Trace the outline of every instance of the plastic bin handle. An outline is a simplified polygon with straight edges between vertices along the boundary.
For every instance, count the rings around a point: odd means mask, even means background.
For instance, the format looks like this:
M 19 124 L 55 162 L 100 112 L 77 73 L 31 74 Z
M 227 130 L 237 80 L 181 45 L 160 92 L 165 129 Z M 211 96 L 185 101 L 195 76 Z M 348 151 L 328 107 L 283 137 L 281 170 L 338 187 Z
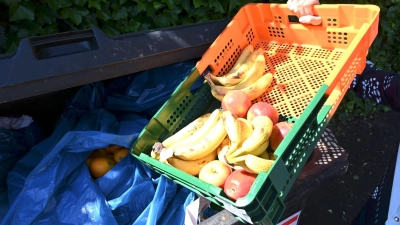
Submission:
M 99 49 L 99 44 L 103 43 L 98 41 L 98 37 L 101 36 L 100 31 L 93 29 L 83 30 L 49 35 L 30 38 L 26 41 L 31 45 L 26 49 L 31 49 L 34 57 L 38 60 L 64 56 L 78 53 L 91 51 Z

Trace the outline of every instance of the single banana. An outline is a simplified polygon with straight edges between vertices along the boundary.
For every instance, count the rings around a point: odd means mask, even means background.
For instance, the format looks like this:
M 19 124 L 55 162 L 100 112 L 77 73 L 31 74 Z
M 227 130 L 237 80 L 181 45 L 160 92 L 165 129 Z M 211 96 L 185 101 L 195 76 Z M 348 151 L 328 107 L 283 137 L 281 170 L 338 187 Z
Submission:
M 199 117 L 192 122 L 187 125 L 173 135 L 169 137 L 162 142 L 162 145 L 167 148 L 172 146 L 174 144 L 187 138 L 192 135 L 202 127 L 209 117 L 210 117 L 211 113 L 207 113 Z
M 229 148 L 228 152 L 232 152 L 236 150 L 238 147 L 240 143 L 241 139 L 241 131 L 240 122 L 236 116 L 230 111 L 224 111 L 221 117 L 224 124 L 224 127 L 228 137 L 229 137 L 230 142 L 229 144 Z
M 157 160 L 159 160 L 160 156 L 161 155 L 155 152 L 156 151 L 151 151 L 151 157 Z
M 257 99 L 260 96 L 268 89 L 273 80 L 273 77 L 271 73 L 267 73 L 267 74 L 260 77 L 259 79 L 249 86 L 240 90 L 248 94 L 251 100 Z M 212 83 L 208 82 L 210 84 L 211 88 L 211 92 L 214 97 L 220 101 L 222 101 L 223 97 L 228 93 L 232 91 L 226 87 L 218 86 Z
M 254 129 L 253 128 L 253 124 L 252 126 L 251 122 L 244 118 L 238 118 L 240 129 L 241 139 L 238 147 L 240 147 L 246 139 L 250 136 Z M 226 152 L 225 155 L 229 155 L 233 153 L 237 148 L 231 148 L 231 151 Z
M 226 136 L 219 146 L 217 148 L 217 154 L 221 154 L 220 153 L 227 144 L 228 146 L 230 141 L 228 136 Z
M 253 173 L 254 175 L 254 173 L 251 169 L 246 166 L 245 161 L 240 161 L 236 163 L 235 163 L 233 167 L 234 170 L 243 170 L 249 173 Z
M 254 128 L 254 129 L 250 137 L 244 141 L 240 148 L 239 148 L 231 154 L 227 155 L 226 157 L 229 163 L 232 163 L 232 160 L 236 157 L 247 154 L 251 152 L 255 149 L 259 147 L 263 144 L 265 144 L 265 141 L 268 140 L 271 133 L 273 124 L 271 120 L 268 116 L 255 116 L 251 122 Z
M 250 121 L 244 118 L 238 118 L 240 125 L 241 132 L 241 136 L 240 145 L 250 136 L 254 129 L 253 130 L 253 126 Z
M 190 136 L 185 139 L 181 140 L 180 140 L 176 142 L 169 147 L 173 148 L 177 148 L 176 147 L 189 145 L 195 143 L 204 138 L 217 123 L 219 120 L 222 114 L 222 110 L 220 109 L 215 109 L 208 118 L 207 120 L 200 129 L 199 129 Z
M 273 165 L 275 161 L 273 160 L 265 159 L 252 155 L 246 155 L 245 160 L 245 162 L 244 160 L 246 166 L 255 173 L 258 174 L 262 172 L 268 172 Z
M 225 138 L 227 134 L 225 130 L 224 125 L 222 119 L 219 119 L 215 126 L 210 130 L 204 138 L 194 143 L 190 143 L 186 145 L 175 147 L 170 147 L 173 151 L 173 155 L 180 159 L 187 160 L 194 160 L 199 159 L 207 155 L 218 147 Z
M 215 150 L 213 151 L 207 155 L 199 159 L 195 160 L 188 161 L 173 157 L 167 159 L 169 165 L 170 165 L 178 169 L 191 175 L 196 176 L 198 175 L 201 169 L 205 165 L 209 162 L 215 160 L 217 157 L 217 151 Z
M 229 149 L 229 144 L 225 144 L 227 145 L 222 146 L 221 150 L 218 154 L 218 160 L 219 160 L 229 165 L 225 157 L 225 156 Z
M 264 151 L 265 153 L 269 145 L 269 139 L 268 139 L 266 140 L 261 144 L 257 147 L 251 151 L 246 154 L 249 154 L 257 156 L 261 155 Z
M 270 159 L 269 156 L 269 152 L 266 150 L 259 155 L 257 156 L 264 159 Z
M 242 52 L 238 59 L 235 63 L 231 70 L 226 74 L 222 76 L 218 77 L 210 74 L 210 78 L 214 81 L 212 82 L 225 86 L 231 86 L 237 84 L 242 81 L 245 77 L 245 75 L 249 69 L 251 67 L 247 64 L 244 64 L 254 51 L 254 47 L 252 45 L 248 45 Z

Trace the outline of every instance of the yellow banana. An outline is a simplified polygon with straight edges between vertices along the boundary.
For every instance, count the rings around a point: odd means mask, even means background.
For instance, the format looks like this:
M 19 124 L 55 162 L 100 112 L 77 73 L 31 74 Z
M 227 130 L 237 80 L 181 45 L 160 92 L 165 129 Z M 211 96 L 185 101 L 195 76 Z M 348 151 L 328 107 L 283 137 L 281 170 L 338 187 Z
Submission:
M 243 170 L 249 173 L 254 173 L 249 167 L 248 169 L 248 165 L 247 167 L 244 161 L 240 161 L 236 163 L 235 163 L 233 167 L 234 170 Z
M 157 160 L 159 160 L 160 156 L 161 155 L 155 152 L 156 151 L 151 151 L 151 157 Z
M 240 125 L 241 132 L 241 136 L 240 145 L 250 136 L 253 131 L 253 126 L 250 121 L 244 118 L 238 118 Z
M 251 122 L 254 128 L 254 129 L 250 137 L 244 141 L 242 145 L 235 151 L 233 153 L 226 156 L 228 162 L 231 163 L 234 158 L 243 155 L 247 154 L 251 152 L 255 149 L 259 147 L 263 144 L 265 144 L 265 141 L 268 140 L 271 133 L 273 124 L 271 120 L 268 116 L 255 116 Z
M 269 145 L 269 139 L 266 140 L 261 144 L 257 147 L 251 151 L 246 154 L 249 154 L 257 156 L 261 155 L 264 152 L 266 152 Z
M 240 135 L 241 139 L 238 147 L 241 146 L 244 141 L 250 136 L 253 131 L 253 126 L 251 123 L 251 122 L 244 118 L 238 118 L 240 129 Z M 237 149 L 238 148 L 230 148 L 230 150 L 225 153 L 225 155 L 229 155 Z
M 169 165 L 170 165 L 182 171 L 194 176 L 198 175 L 201 169 L 205 165 L 209 162 L 215 160 L 217 157 L 217 151 L 215 150 L 210 153 L 202 158 L 195 160 L 188 161 L 173 157 L 167 159 Z
M 241 130 L 240 123 L 237 117 L 230 111 L 224 111 L 222 114 L 221 118 L 224 124 L 224 127 L 228 137 L 229 137 L 230 142 L 229 144 L 229 148 L 228 152 L 231 152 L 236 150 L 240 143 L 241 139 Z
M 230 141 L 228 136 L 226 136 L 219 146 L 217 148 L 217 154 L 218 154 L 223 150 L 223 146 L 224 148 L 227 144 L 228 146 Z
M 260 96 L 268 89 L 273 80 L 273 77 L 271 73 L 267 73 L 266 75 L 260 77 L 259 79 L 249 86 L 240 90 L 248 94 L 251 100 L 257 99 Z M 220 101 L 222 101 L 223 97 L 228 93 L 234 90 L 228 89 L 227 88 L 227 87 L 218 86 L 212 83 L 208 82 L 210 84 L 211 88 L 211 92 L 214 97 Z
M 225 156 L 229 149 L 229 144 L 225 144 L 227 145 L 223 145 L 220 152 L 218 154 L 218 160 L 219 160 L 229 165 L 225 157 Z
M 220 109 L 215 109 L 208 118 L 207 120 L 200 129 L 199 129 L 190 136 L 182 140 L 180 140 L 176 142 L 169 147 L 173 148 L 177 148 L 176 147 L 189 145 L 197 142 L 205 137 L 216 124 L 219 120 L 222 114 L 222 110 Z
M 268 172 L 273 165 L 275 161 L 273 160 L 264 159 L 253 155 L 246 155 L 245 160 L 245 162 L 244 160 L 246 166 L 255 173 L 258 174 L 262 172 Z
M 187 160 L 194 160 L 199 159 L 207 155 L 218 147 L 225 138 L 227 134 L 225 130 L 224 125 L 222 119 L 219 119 L 215 126 L 200 140 L 196 142 L 181 146 L 175 147 L 170 147 L 173 151 L 173 155 L 180 159 Z
M 248 45 L 242 52 L 238 59 L 232 68 L 228 73 L 224 75 L 219 77 L 210 74 L 210 78 L 214 81 L 212 82 L 225 86 L 231 86 L 236 84 L 242 81 L 245 77 L 245 75 L 251 66 L 249 63 L 245 64 L 247 60 L 252 54 L 254 52 L 254 48 L 252 45 Z M 249 60 L 251 64 L 251 59 L 255 58 L 254 57 L 249 59 Z
M 269 156 L 269 152 L 266 150 L 259 155 L 257 156 L 264 159 L 270 159 Z
M 169 137 L 162 142 L 162 145 L 167 148 L 172 146 L 174 144 L 192 135 L 202 127 L 209 117 L 210 117 L 211 113 L 207 113 L 199 117 L 192 122 L 187 125 L 173 135 Z

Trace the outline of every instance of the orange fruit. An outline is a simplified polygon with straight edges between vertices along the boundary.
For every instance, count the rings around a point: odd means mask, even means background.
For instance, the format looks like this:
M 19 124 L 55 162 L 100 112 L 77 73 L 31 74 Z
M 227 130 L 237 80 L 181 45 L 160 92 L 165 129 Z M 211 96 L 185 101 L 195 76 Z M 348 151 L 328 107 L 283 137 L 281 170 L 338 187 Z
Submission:
M 94 158 L 89 167 L 90 172 L 93 177 L 96 178 L 102 177 L 104 175 L 115 165 L 115 162 L 112 160 L 106 157 L 96 157 L 98 158 Z
M 115 153 L 114 154 L 114 161 L 117 163 L 121 161 L 119 160 L 122 160 L 125 156 L 129 154 L 129 150 L 128 148 L 124 148 L 119 150 Z
M 105 149 L 101 148 L 102 149 L 97 149 L 93 151 L 89 157 L 95 158 L 100 157 L 105 157 L 109 154 Z
M 121 146 L 115 145 L 111 145 L 108 147 L 104 149 L 109 153 L 114 153 L 123 148 L 125 147 Z
M 90 157 L 89 156 L 86 160 L 87 166 L 89 167 L 94 158 Z

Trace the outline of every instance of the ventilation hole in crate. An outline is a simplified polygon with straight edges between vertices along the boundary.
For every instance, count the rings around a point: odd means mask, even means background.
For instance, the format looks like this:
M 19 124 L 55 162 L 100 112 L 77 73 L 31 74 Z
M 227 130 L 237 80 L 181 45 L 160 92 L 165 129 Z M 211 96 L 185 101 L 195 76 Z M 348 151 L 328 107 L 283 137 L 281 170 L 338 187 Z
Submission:
M 330 69 L 331 70 L 333 70 L 335 67 L 336 66 L 334 62 L 326 61 L 326 67 Z
M 280 16 L 274 16 L 275 22 L 278 23 L 282 23 L 282 17 Z
M 311 93 L 306 93 L 308 94 L 301 96 L 303 97 L 296 98 L 291 100 L 291 104 L 293 109 L 294 115 L 292 115 L 298 118 L 302 113 L 309 103 L 313 97 L 313 94 Z
M 316 90 L 320 88 L 322 83 L 324 82 L 329 75 L 330 73 L 328 69 L 324 68 L 321 70 L 319 70 L 312 73 L 306 76 L 306 79 L 307 81 L 310 85 L 313 90 Z
M 276 55 L 271 56 L 270 55 L 269 60 L 272 64 L 275 69 L 278 67 L 286 65 L 289 63 L 293 62 L 292 61 L 290 57 L 285 55 L 280 55 L 276 54 Z
M 260 102 L 260 101 L 265 102 L 267 102 L 273 105 L 284 101 L 285 100 L 283 94 L 282 96 L 282 92 L 280 91 L 278 86 L 272 86 L 275 87 L 266 92 L 258 98 L 253 101 L 253 103 Z
M 327 34 L 328 43 L 341 44 L 348 44 L 348 40 L 347 33 L 343 32 L 338 32 L 328 31 Z
M 281 44 L 276 51 L 278 53 L 280 53 L 289 54 L 289 53 L 294 47 L 294 46 L 286 44 Z
M 290 99 L 308 92 L 309 91 L 304 80 L 300 78 L 301 79 L 297 79 L 291 82 L 286 84 L 286 86 L 284 86 L 284 91 L 288 98 Z
M 302 74 L 308 73 L 322 68 L 324 67 L 324 63 L 322 61 L 314 60 L 304 59 L 300 61 L 299 60 L 298 64 L 301 70 Z
M 253 32 L 252 27 L 246 35 L 246 38 L 248 42 L 248 44 L 251 44 L 255 37 Z
M 336 27 L 338 26 L 338 22 L 337 18 L 326 18 L 326 21 L 325 21 L 327 25 L 327 26 L 332 27 Z
M 296 46 L 296 47 L 293 52 L 293 54 L 300 56 L 307 56 L 312 52 L 313 48 L 304 47 L 300 46 Z
M 275 52 L 277 48 L 279 45 L 277 43 L 271 42 L 262 42 L 263 49 L 268 52 L 268 51 Z
M 284 102 L 278 102 L 277 104 L 269 103 L 271 104 L 275 107 L 280 115 L 289 116 L 293 116 L 288 105 Z
M 273 36 L 274 37 L 285 38 L 283 30 L 283 28 L 275 27 L 268 26 L 268 30 L 271 37 Z
M 330 55 L 332 52 L 332 51 L 325 49 L 317 49 L 312 53 L 311 57 L 313 57 L 323 59 L 328 59 Z
M 277 68 L 274 76 L 277 80 L 278 83 L 283 83 L 293 79 L 301 75 L 298 70 L 296 66 L 293 64 L 288 64 L 288 65 L 281 67 Z
M 222 67 L 217 74 L 217 76 L 221 76 L 229 72 L 230 70 L 233 66 L 237 59 L 240 55 L 241 52 L 240 47 L 241 46 L 237 46 L 235 50 L 230 56 L 223 66 Z M 218 59 L 219 56 L 217 56 L 217 60 Z M 214 61 L 215 63 L 216 61 L 216 60 Z

